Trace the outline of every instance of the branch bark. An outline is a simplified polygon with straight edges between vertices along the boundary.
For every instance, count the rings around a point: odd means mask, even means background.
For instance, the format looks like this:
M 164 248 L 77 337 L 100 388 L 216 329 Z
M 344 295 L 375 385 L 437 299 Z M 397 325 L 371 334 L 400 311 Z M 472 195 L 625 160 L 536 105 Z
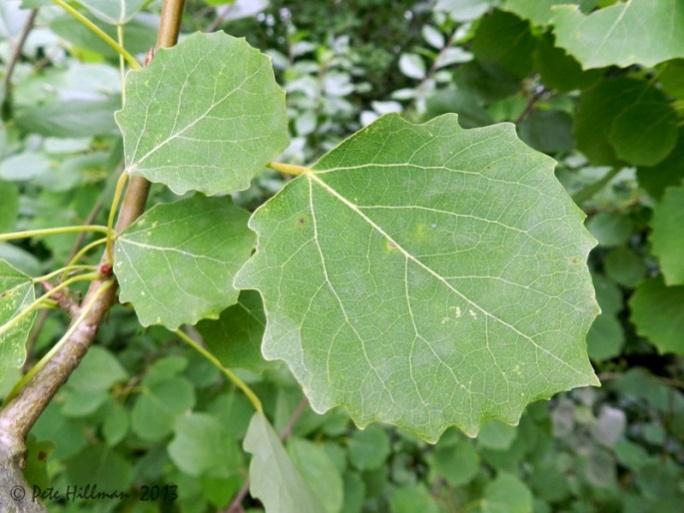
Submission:
M 48 405 L 55 394 L 77 367 L 92 343 L 99 326 L 116 299 L 116 287 L 112 286 L 103 292 L 99 289 L 105 285 L 104 280 L 92 283 L 81 305 L 95 301 L 92 308 L 62 347 L 18 394 L 15 398 L 0 411 L 0 511 L 22 513 L 46 512 L 44 506 L 28 497 L 28 486 L 23 476 L 23 468 L 25 457 L 25 441 L 30 429 Z M 125 194 L 116 224 L 116 230 L 121 231 L 131 224 L 145 210 L 150 184 L 144 178 L 132 177 Z M 157 48 L 173 46 L 177 41 L 184 4 L 184 0 L 164 0 L 157 41 Z M 26 497 L 19 491 L 24 490 Z
M 3 82 L 4 96 L 2 100 L 3 106 L 3 111 L 10 110 L 9 106 L 11 102 L 12 77 L 17 64 L 21 57 L 22 51 L 29 34 L 33 28 L 38 11 L 35 7 L 30 12 L 13 48 L 7 66 Z

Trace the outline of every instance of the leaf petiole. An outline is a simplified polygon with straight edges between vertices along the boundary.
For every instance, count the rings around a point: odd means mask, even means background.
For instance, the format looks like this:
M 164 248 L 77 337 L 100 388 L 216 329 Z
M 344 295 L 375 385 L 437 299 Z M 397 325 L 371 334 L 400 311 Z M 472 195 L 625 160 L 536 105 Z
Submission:
M 73 7 L 63 0 L 51 0 L 56 4 L 62 8 L 82 24 L 94 33 L 105 43 L 109 46 L 125 59 L 133 69 L 139 69 L 142 67 L 133 55 L 132 55 L 99 27 Z
M 289 164 L 274 161 L 267 163 L 267 167 L 279 172 L 285 174 L 296 176 L 313 172 L 311 168 L 304 166 Z
M 97 271 L 97 266 L 91 265 L 74 265 L 68 264 L 68 265 L 44 275 L 38 277 L 32 278 L 34 284 L 49 280 L 61 274 L 64 277 L 73 271 L 80 271 L 78 270 L 87 271 L 85 270 L 93 271 Z
M 78 267 L 74 265 L 82 258 L 92 249 L 107 242 L 108 238 L 102 238 L 91 242 L 82 248 L 73 256 L 64 269 L 68 269 L 72 267 Z M 63 280 L 66 276 L 66 272 L 63 276 Z
M 113 281 L 106 281 L 93 294 L 87 304 L 83 306 L 79 315 L 74 321 L 69 328 L 56 344 L 41 358 L 39 362 L 30 369 L 14 386 L 4 400 L 4 404 L 9 403 L 24 387 L 45 365 L 49 361 L 71 336 L 80 325 L 92 309 L 101 295 L 112 286 Z
M 124 170 L 119 177 L 116 184 L 108 218 L 108 223 L 107 225 L 108 231 L 106 239 L 106 254 L 109 262 L 113 262 L 112 243 L 113 239 L 112 236 L 114 232 L 114 222 L 123 193 L 126 184 L 129 176 L 127 172 Z
M 23 239 L 34 237 L 74 233 L 93 232 L 108 234 L 110 231 L 107 227 L 99 225 L 75 225 L 71 226 L 31 230 L 10 233 L 0 234 L 0 242 Z
M 197 351 L 215 366 L 231 381 L 244 393 L 257 412 L 263 413 L 263 408 L 260 400 L 250 387 L 238 376 L 234 372 L 227 368 L 212 354 L 191 337 L 179 329 L 174 333 L 181 339 Z
M 57 285 L 34 301 L 30 305 L 4 324 L 0 326 L 0 337 L 24 319 L 43 304 L 45 300 L 49 299 L 55 294 L 60 291 L 75 283 L 85 281 L 93 281 L 102 277 L 98 272 L 78 275 L 68 279 Z

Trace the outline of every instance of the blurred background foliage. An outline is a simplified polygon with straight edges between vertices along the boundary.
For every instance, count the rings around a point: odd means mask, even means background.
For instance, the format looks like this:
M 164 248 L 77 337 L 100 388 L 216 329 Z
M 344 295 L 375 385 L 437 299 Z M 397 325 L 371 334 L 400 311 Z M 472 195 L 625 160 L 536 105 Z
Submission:
M 342 410 L 314 415 L 287 369 L 275 363 L 237 372 L 257 390 L 296 464 L 330 513 L 553 513 L 681 513 L 684 502 L 684 295 L 682 226 L 684 162 L 684 60 L 671 60 L 652 68 L 637 65 L 586 70 L 557 44 L 545 17 L 512 7 L 526 2 L 486 0 L 235 0 L 187 0 L 183 32 L 223 30 L 246 39 L 272 57 L 278 79 L 288 94 L 292 142 L 281 160 L 309 164 L 349 134 L 384 114 L 397 111 L 418 122 L 446 112 L 459 112 L 463 126 L 475 127 L 503 121 L 515 122 L 521 139 L 558 160 L 557 176 L 588 214 L 587 225 L 599 243 L 589 258 L 602 311 L 588 335 L 588 349 L 603 386 L 572 391 L 529 407 L 517 428 L 489 422 L 475 441 L 449 430 L 435 447 L 383 425 L 357 431 Z M 51 501 L 48 507 L 54 512 L 259 512 L 260 505 L 247 496 L 239 506 L 231 503 L 245 483 L 247 461 L 240 448 L 252 410 L 247 401 L 208 364 L 162 329 L 141 329 L 131 310 L 119 305 L 112 311 L 93 349 L 32 430 L 27 466 L 28 479 L 42 487 L 95 482 L 103 489 L 129 490 L 130 498 L 118 501 Z M 0 58 L 4 65 L 0 138 L 0 231 L 105 221 L 123 151 L 112 115 L 122 100 L 117 56 L 77 22 L 43 0 L 4 0 L 0 5 Z M 0 246 L 0 256 L 33 276 L 60 266 L 89 238 L 64 235 Z M 154 44 L 160 2 L 148 0 L 125 26 L 125 47 L 141 56 Z M 29 368 L 65 330 L 66 318 L 57 312 L 42 315 L 30 339 Z M 265 170 L 250 189 L 235 196 L 238 203 L 252 210 L 282 186 L 283 178 Z M 178 500 L 139 501 L 144 487 L 177 485 Z M 39 9 L 17 60 L 11 55 L 33 9 Z M 616 0 L 575 1 L 585 13 L 614 4 Z M 71 2 L 114 36 L 117 30 L 76 2 Z M 246 341 L 260 338 L 259 324 L 234 336 Z M 5 394 L 19 376 L 5 375 L 0 390 Z M 171 192 L 154 187 L 153 201 L 168 199 Z M 8 64 L 17 61 L 8 80 Z

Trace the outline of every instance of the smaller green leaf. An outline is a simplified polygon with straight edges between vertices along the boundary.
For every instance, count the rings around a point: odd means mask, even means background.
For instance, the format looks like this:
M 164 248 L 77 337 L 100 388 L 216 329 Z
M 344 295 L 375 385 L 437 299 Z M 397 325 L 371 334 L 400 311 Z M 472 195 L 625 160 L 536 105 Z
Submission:
M 250 481 L 250 492 L 252 496 L 259 499 L 268 513 L 321 513 L 325 511 L 321 503 L 290 459 L 280 440 L 263 413 L 256 412 L 252 418 L 244 442 L 244 449 L 252 455 L 249 471 Z
M 145 387 L 136 401 L 131 413 L 131 423 L 133 431 L 143 439 L 154 441 L 160 440 L 173 431 L 175 421 L 179 416 L 192 408 L 195 402 L 195 396 L 192 384 L 187 379 L 175 377 L 155 384 L 149 387 Z
M 359 474 L 355 473 L 347 473 L 344 477 L 344 501 L 342 509 L 340 513 L 361 513 L 362 511 L 366 490 L 365 483 Z
M 179 417 L 176 422 L 175 435 L 168 447 L 169 454 L 173 462 L 184 472 L 192 476 L 210 475 L 216 477 L 227 477 L 236 470 L 239 464 L 239 455 L 236 444 L 227 437 L 219 421 L 211 415 L 203 413 L 193 413 L 189 415 Z
M 516 477 L 511 474 L 505 473 L 500 473 L 497 478 L 486 486 L 481 508 L 482 513 L 532 513 L 532 494 L 525 484 Z
M 651 239 L 654 254 L 658 259 L 667 285 L 684 285 L 684 236 L 681 229 L 684 224 L 684 186 L 682 187 L 671 187 L 667 189 L 660 203 L 656 205 L 651 223 L 652 230 Z
M 323 513 L 338 513 L 343 505 L 343 481 L 335 465 L 326 452 L 324 448 L 304 439 L 292 438 L 288 444 L 288 452 L 294 464 L 304 478 L 310 485 L 313 492 L 323 505 Z M 318 485 L 325 482 L 325 486 Z
M 601 246 L 608 247 L 612 247 L 620 245 L 626 242 L 632 234 L 633 224 L 629 218 L 616 212 L 603 211 L 595 215 L 588 220 L 586 224 L 588 229 L 596 238 Z
M 482 18 L 475 33 L 472 45 L 472 51 L 478 59 L 485 62 L 497 64 L 519 77 L 527 75 L 532 68 L 533 62 L 532 58 L 536 43 L 530 31 L 529 23 L 512 14 L 501 11 L 494 11 Z
M 470 440 L 464 439 L 460 439 L 454 444 L 438 444 L 433 454 L 434 460 L 434 469 L 437 474 L 445 478 L 452 486 L 457 487 L 465 485 L 469 482 L 478 474 L 480 467 L 480 457 L 473 444 Z
M 502 7 L 505 10 L 511 12 L 524 19 L 528 19 L 533 23 L 540 26 L 544 26 L 549 24 L 552 18 L 552 7 L 556 5 L 576 3 L 571 0 L 504 0 Z
M 159 50 L 150 65 L 127 75 L 126 102 L 116 118 L 123 135 L 126 166 L 130 173 L 142 176 L 155 183 L 163 183 L 178 195 L 193 190 L 209 195 L 224 194 L 247 188 L 252 177 L 287 146 L 288 126 L 283 92 L 275 81 L 270 59 L 252 47 L 243 39 L 234 38 L 222 32 L 210 34 L 195 33 L 172 48 Z
M 142 325 L 161 324 L 173 331 L 183 324 L 194 324 L 203 318 L 216 318 L 224 308 L 235 303 L 239 294 L 232 284 L 234 275 L 249 256 L 254 244 L 254 235 L 247 227 L 248 213 L 235 206 L 226 198 L 208 198 L 198 195 L 178 202 L 157 205 L 150 209 L 118 237 L 115 247 L 116 258 L 114 268 L 120 287 L 120 301 L 132 303 Z
M 87 447 L 67 462 L 66 467 L 66 474 L 70 485 L 81 487 L 90 484 L 97 484 L 97 489 L 103 491 L 124 491 L 128 489 L 133 479 L 133 469 L 131 464 L 119 454 L 103 444 Z
M 493 4 L 493 0 L 438 0 L 434 10 L 448 12 L 451 18 L 460 22 L 475 20 L 484 14 Z
M 666 159 L 654 166 L 648 167 L 639 167 L 637 171 L 638 184 L 647 191 L 654 199 L 658 200 L 661 198 L 667 187 L 681 184 L 684 180 L 684 127 L 679 132 L 676 146 Z
M 651 67 L 661 62 L 678 57 L 684 57 L 684 12 L 680 0 L 629 0 L 625 3 L 620 2 L 585 16 L 577 6 L 567 5 L 555 7 L 552 11 L 552 21 L 558 45 L 566 49 L 580 61 L 585 69 L 604 67 L 614 65 L 625 67 L 635 64 Z
M 127 373 L 113 354 L 104 348 L 97 346 L 93 346 L 88 351 L 79 365 L 67 382 L 67 386 L 71 388 L 91 392 L 107 390 L 116 383 L 122 381 L 127 378 Z
M 619 77 L 603 80 L 593 87 L 583 92 L 577 107 L 574 131 L 577 142 L 577 148 L 586 155 L 592 164 L 601 165 L 619 166 L 626 162 L 637 165 L 654 165 L 666 158 L 675 146 L 677 138 L 676 116 L 667 98 L 659 89 L 644 81 L 630 78 Z
M 0 259 L 0 327 L 3 331 L 0 335 L 0 374 L 4 374 L 6 370 L 21 367 L 26 357 L 26 350 L 25 346 L 31 329 L 35 321 L 36 313 L 32 313 L 6 329 L 2 328 L 13 319 L 35 300 L 35 291 L 32 279 L 5 261 Z
M 615 149 L 617 157 L 633 165 L 653 166 L 664 160 L 674 149 L 677 141 L 678 131 L 678 119 L 676 111 L 672 108 L 667 98 L 656 89 L 650 89 L 647 102 L 642 100 L 626 108 L 614 119 L 609 136 L 609 140 Z
M 390 500 L 390 508 L 392 513 L 414 513 L 418 512 L 425 513 L 439 513 L 439 509 L 436 502 L 427 489 L 422 483 L 399 488 L 393 491 Z
M 372 425 L 361 431 L 355 431 L 349 441 L 348 448 L 350 461 L 358 469 L 363 471 L 376 469 L 383 465 L 390 452 L 390 440 L 385 430 L 377 425 Z
M 627 247 L 619 247 L 611 250 L 606 256 L 604 260 L 604 269 L 607 276 L 619 284 L 627 287 L 634 288 L 646 277 L 647 269 L 643 259 L 633 251 Z
M 219 359 L 224 366 L 232 368 L 242 368 L 254 370 L 261 370 L 267 367 L 268 363 L 262 358 L 260 347 L 266 322 L 264 314 L 260 295 L 253 291 L 242 291 L 237 303 L 223 311 L 218 319 L 201 321 L 197 326 L 197 328 L 210 351 Z
M 595 361 L 601 361 L 618 356 L 625 341 L 624 331 L 620 322 L 616 316 L 603 313 L 595 320 L 587 335 L 587 340 L 588 352 L 591 359 Z
M 545 153 L 555 153 L 565 151 L 571 151 L 574 147 L 574 140 L 572 134 L 572 119 L 570 115 L 563 111 L 557 110 L 535 110 L 520 124 L 519 129 L 520 138 L 532 147 Z
M 566 92 L 578 89 L 585 89 L 599 81 L 602 72 L 598 70 L 583 71 L 579 63 L 562 49 L 555 46 L 553 37 L 549 33 L 539 40 L 534 56 L 535 69 L 539 72 L 542 82 L 548 87 L 561 92 Z
M 114 400 L 110 400 L 105 409 L 105 418 L 102 426 L 102 430 L 106 444 L 112 447 L 119 443 L 127 434 L 129 429 L 130 423 L 128 410 Z
M 638 334 L 647 338 L 656 346 L 661 353 L 672 352 L 678 354 L 684 354 L 684 339 L 682 335 L 684 331 L 684 286 L 667 287 L 663 282 L 662 277 L 656 277 L 642 283 L 636 290 L 630 301 L 631 319 L 637 329 Z
M 502 450 L 506 450 L 510 448 L 516 437 L 517 429 L 515 426 L 508 425 L 496 420 L 492 420 L 484 424 L 478 436 L 478 445 L 491 449 Z

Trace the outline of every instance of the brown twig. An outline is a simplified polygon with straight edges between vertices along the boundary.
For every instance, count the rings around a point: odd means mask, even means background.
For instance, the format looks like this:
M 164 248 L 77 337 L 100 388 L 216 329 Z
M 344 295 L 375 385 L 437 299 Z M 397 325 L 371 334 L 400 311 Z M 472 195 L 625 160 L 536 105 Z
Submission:
M 50 402 L 54 395 L 77 367 L 92 343 L 98 328 L 116 298 L 116 288 L 101 280 L 92 283 L 81 304 L 92 303 L 92 307 L 77 326 L 72 326 L 73 332 L 56 353 L 24 388 L 0 412 L 0 490 L 26 489 L 27 485 L 23 477 L 23 469 L 26 436 L 35 422 Z M 125 229 L 144 211 L 149 191 L 149 182 L 140 177 L 133 177 L 130 181 L 123 200 L 116 225 L 117 232 Z M 157 47 L 173 46 L 177 39 L 185 0 L 165 0 L 163 4 L 157 41 Z M 43 505 L 29 500 L 18 500 L 10 494 L 0 493 L 0 511 L 31 512 L 45 512 Z M 104 292 L 100 287 L 108 287 Z
M 518 117 L 515 121 L 515 125 L 520 125 L 527 117 L 533 110 L 536 105 L 541 99 L 547 91 L 543 86 L 538 86 L 530 97 L 522 113 Z
M 279 436 L 282 442 L 285 442 L 292 434 L 293 429 L 302 416 L 306 411 L 308 407 L 308 402 L 306 398 L 303 398 L 293 411 L 291 416 L 286 425 L 280 433 Z M 224 513 L 243 513 L 242 501 L 243 501 L 249 492 L 249 479 L 247 478 Z
M 18 61 L 20 60 L 24 45 L 27 39 L 29 34 L 33 28 L 38 11 L 38 9 L 34 7 L 30 12 L 13 48 L 6 69 L 5 75 L 3 79 L 3 83 L 4 95 L 3 104 L 7 103 L 11 95 L 11 80 Z

